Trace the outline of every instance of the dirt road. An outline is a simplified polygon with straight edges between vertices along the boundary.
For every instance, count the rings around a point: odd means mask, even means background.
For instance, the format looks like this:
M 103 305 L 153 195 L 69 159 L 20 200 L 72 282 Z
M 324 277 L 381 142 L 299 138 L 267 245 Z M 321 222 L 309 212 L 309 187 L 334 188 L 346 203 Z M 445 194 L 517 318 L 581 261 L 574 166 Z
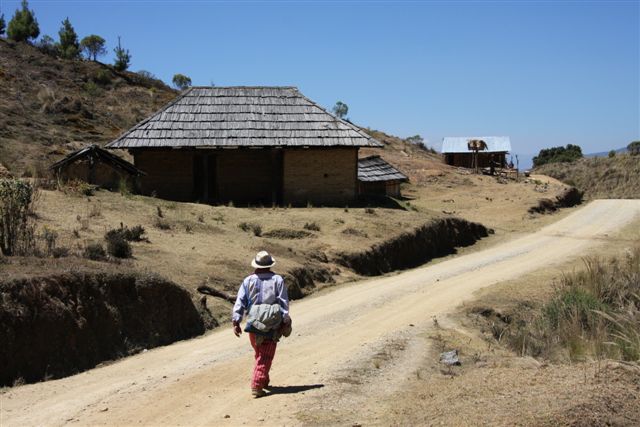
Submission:
M 413 359 L 426 350 L 411 339 L 434 323 L 433 317 L 445 314 L 472 297 L 474 291 L 537 269 L 548 268 L 584 253 L 607 239 L 609 235 L 640 216 L 640 200 L 601 200 L 595 201 L 536 233 L 487 249 L 395 275 L 358 282 L 292 304 L 294 335 L 279 345 L 271 377 L 275 394 L 252 401 L 248 384 L 252 358 L 247 336 L 236 339 L 228 327 L 204 337 L 153 350 L 68 378 L 10 389 L 2 394 L 1 425 L 161 425 L 284 425 L 340 421 L 326 412 L 345 410 L 360 414 L 362 421 L 375 422 L 380 419 L 376 403 L 392 392 L 411 371 Z M 396 352 L 387 365 L 370 367 L 382 347 Z M 353 383 L 372 385 L 351 394 Z

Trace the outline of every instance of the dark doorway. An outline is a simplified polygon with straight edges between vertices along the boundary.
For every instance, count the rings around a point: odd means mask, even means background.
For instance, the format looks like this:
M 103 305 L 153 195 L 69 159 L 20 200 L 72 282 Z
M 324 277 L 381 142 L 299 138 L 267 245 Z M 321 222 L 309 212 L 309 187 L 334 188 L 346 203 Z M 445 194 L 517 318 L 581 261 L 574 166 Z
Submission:
M 217 183 L 216 177 L 217 175 L 217 156 L 214 154 L 208 154 L 196 154 L 193 158 L 193 200 L 205 203 L 212 204 L 216 202 L 218 198 Z
M 272 196 L 271 198 L 272 204 L 281 205 L 283 204 L 283 191 L 284 169 L 284 157 L 282 149 L 271 149 L 272 169 L 272 177 L 271 181 L 272 185 Z

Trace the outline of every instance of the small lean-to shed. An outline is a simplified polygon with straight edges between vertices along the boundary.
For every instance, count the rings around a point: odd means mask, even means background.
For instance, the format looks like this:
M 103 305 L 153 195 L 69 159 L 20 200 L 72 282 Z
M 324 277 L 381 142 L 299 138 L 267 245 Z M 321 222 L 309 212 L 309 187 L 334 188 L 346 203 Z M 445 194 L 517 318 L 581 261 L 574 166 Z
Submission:
M 373 195 L 384 195 L 394 197 L 401 197 L 400 184 L 404 182 L 409 182 L 408 177 L 393 166 L 377 155 L 358 159 L 358 170 L 359 192 L 362 196 Z
M 128 186 L 136 188 L 138 178 L 146 174 L 137 168 L 132 164 L 117 156 L 103 149 L 96 145 L 91 145 L 71 153 L 61 160 L 52 165 L 50 168 L 54 173 L 57 178 L 63 181 L 79 180 L 108 189 L 118 189 L 124 179 Z
M 383 146 L 358 127 L 333 115 L 292 87 L 191 87 L 155 114 L 135 126 L 106 147 L 112 149 L 126 149 L 133 155 L 135 165 L 147 173 L 141 180 L 142 194 L 153 194 L 166 199 L 207 203 L 262 204 L 286 204 L 343 205 L 357 197 L 358 147 L 379 147 Z
M 453 166 L 468 168 L 473 168 L 473 151 L 469 149 L 468 144 L 470 140 L 479 140 L 486 142 L 487 150 L 478 151 L 478 167 L 483 168 L 490 167 L 492 160 L 495 167 L 504 167 L 506 164 L 506 156 L 511 150 L 510 138 L 506 136 L 497 136 L 477 137 L 473 136 L 471 137 L 446 137 L 443 139 L 442 150 L 446 164 Z

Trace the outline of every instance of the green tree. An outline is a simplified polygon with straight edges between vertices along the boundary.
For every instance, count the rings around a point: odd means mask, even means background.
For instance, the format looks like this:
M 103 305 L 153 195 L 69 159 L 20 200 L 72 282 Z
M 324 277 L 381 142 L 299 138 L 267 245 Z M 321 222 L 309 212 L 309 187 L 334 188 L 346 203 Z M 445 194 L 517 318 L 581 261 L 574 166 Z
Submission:
M 83 38 L 80 44 L 81 51 L 86 55 L 87 59 L 91 59 L 96 62 L 98 56 L 104 56 L 107 52 L 106 47 L 106 43 L 105 39 L 100 36 L 96 35 L 90 35 Z
M 185 75 L 181 74 L 178 73 L 173 76 L 172 81 L 172 82 L 174 86 L 181 90 L 185 90 L 187 88 L 191 86 L 192 82 L 191 78 Z
M 640 155 L 640 140 L 638 141 L 634 141 L 630 143 L 627 147 L 627 149 L 631 155 Z
M 340 101 L 338 101 L 332 109 L 332 110 L 337 117 L 341 119 L 344 119 L 348 113 L 349 107 L 344 103 Z
M 80 52 L 78 38 L 76 33 L 72 25 L 67 17 L 63 22 L 62 20 L 62 26 L 59 31 L 59 48 L 60 54 L 63 58 L 70 59 L 74 59 L 78 57 Z
M 36 47 L 42 52 L 48 55 L 55 56 L 59 55 L 59 49 L 53 38 L 48 35 L 44 35 L 36 44 Z
M 616 151 L 614 150 L 610 150 L 607 157 L 612 158 L 616 156 Z
M 116 53 L 116 58 L 114 62 L 114 68 L 118 71 L 122 71 L 127 70 L 130 64 L 131 56 L 128 50 L 121 47 L 120 37 L 118 37 L 118 46 L 114 49 L 115 55 Z
M 535 167 L 543 165 L 543 164 L 560 162 L 571 162 L 583 157 L 582 151 L 580 146 L 571 144 L 569 144 L 565 147 L 559 146 L 540 150 L 539 154 L 533 158 L 533 166 Z
M 20 42 L 21 41 L 26 41 L 28 42 L 32 39 L 37 38 L 40 32 L 38 23 L 33 12 L 28 9 L 28 4 L 27 0 L 22 0 L 21 9 L 16 10 L 16 11 L 8 26 L 7 33 L 9 39 Z
M 0 36 L 2 36 L 5 32 L 6 24 L 4 16 L 4 14 L 1 14 L 0 17 Z

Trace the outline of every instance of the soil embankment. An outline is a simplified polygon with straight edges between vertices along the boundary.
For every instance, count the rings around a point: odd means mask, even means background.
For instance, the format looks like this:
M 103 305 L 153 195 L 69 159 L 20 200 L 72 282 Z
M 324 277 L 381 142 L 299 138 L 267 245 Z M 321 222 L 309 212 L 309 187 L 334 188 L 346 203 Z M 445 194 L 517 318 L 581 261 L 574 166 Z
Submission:
M 488 236 L 492 231 L 481 224 L 458 218 L 443 218 L 434 220 L 422 226 L 376 245 L 366 251 L 340 254 L 336 257 L 336 262 L 346 267 L 353 269 L 356 273 L 366 276 L 376 276 L 397 270 L 401 270 L 419 266 L 434 258 L 454 253 L 456 247 L 462 247 L 471 245 L 481 238 Z
M 0 283 L 0 367 L 0 385 L 10 385 L 17 381 L 34 382 L 44 379 L 57 378 L 92 368 L 103 361 L 114 359 L 147 349 L 202 334 L 206 327 L 187 290 L 161 277 L 128 273 L 75 272 L 41 277 L 18 278 Z
M 540 199 L 537 204 L 529 208 L 528 211 L 531 214 L 539 213 L 542 214 L 556 211 L 561 208 L 573 207 L 582 204 L 584 192 L 579 190 L 575 187 L 569 187 L 556 196 L 554 200 L 547 198 Z

